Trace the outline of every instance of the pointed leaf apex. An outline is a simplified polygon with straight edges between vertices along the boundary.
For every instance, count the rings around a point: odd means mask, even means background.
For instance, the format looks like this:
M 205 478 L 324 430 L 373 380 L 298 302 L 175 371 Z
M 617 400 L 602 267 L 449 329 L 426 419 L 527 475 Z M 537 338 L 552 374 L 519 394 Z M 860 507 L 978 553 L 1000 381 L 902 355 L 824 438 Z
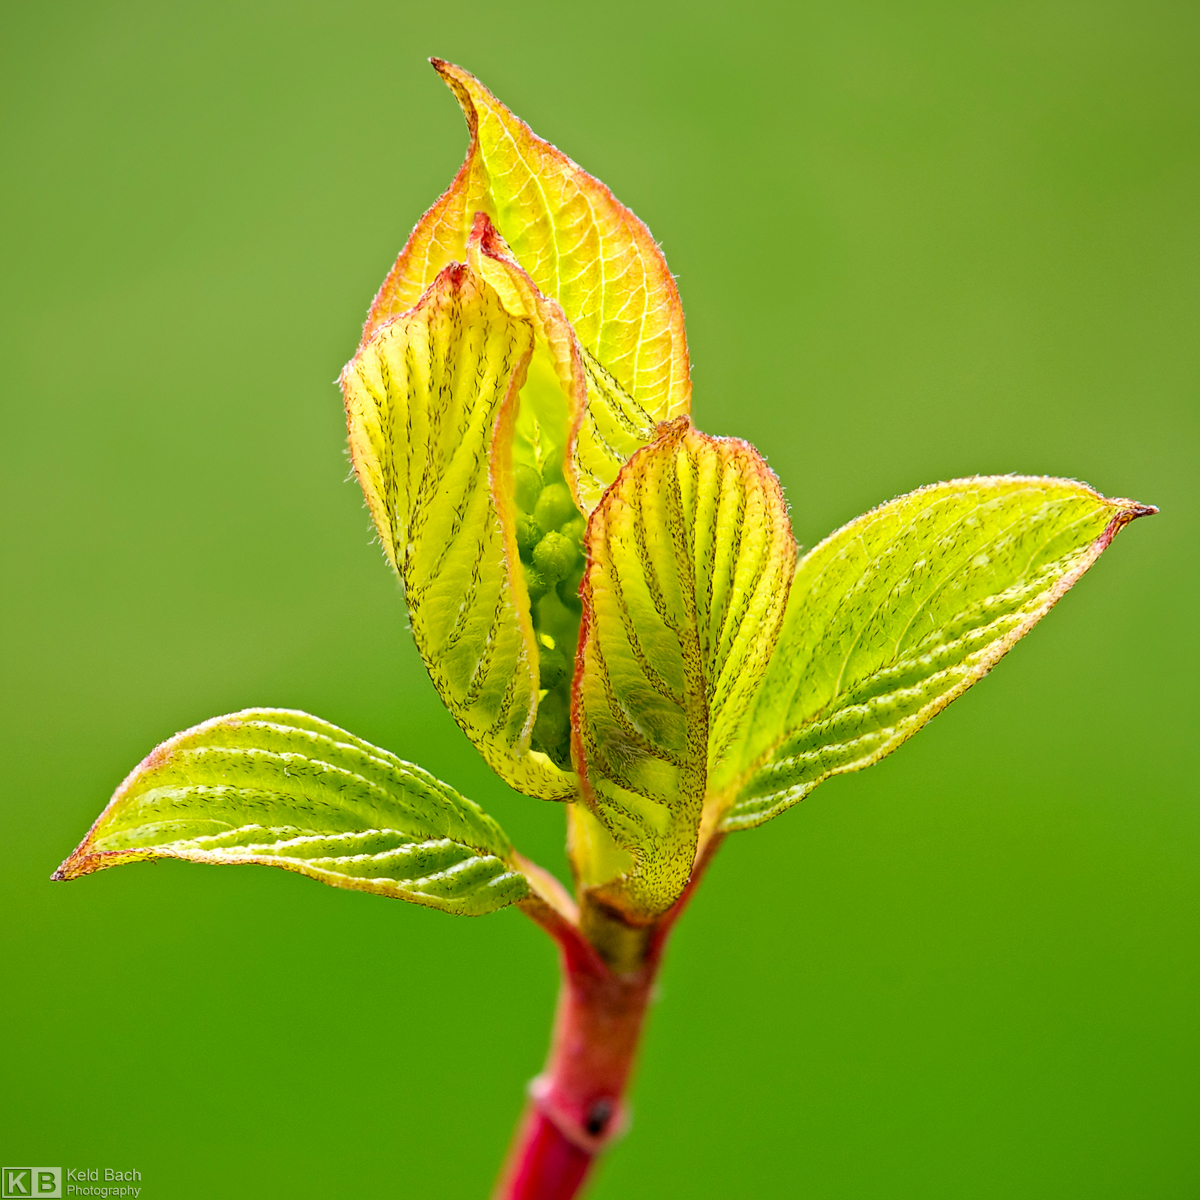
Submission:
M 740 744 L 726 761 L 718 783 L 725 830 L 750 828 L 798 802 L 827 777 L 868 767 L 892 751 L 993 668 L 1090 568 L 1125 524 L 1158 511 L 1154 506 L 1105 497 L 1081 482 L 1047 477 L 989 476 L 932 485 L 877 507 L 831 535 L 797 565 L 784 627 Z
M 1159 510 L 1156 506 L 1143 504 L 1129 500 L 1117 499 L 1108 502 L 1118 509 L 1098 539 L 1096 545 L 1097 553 L 1106 549 L 1118 532 L 1137 518 L 1158 514 Z
M 495 97 L 472 75 L 462 68 L 445 60 L 431 57 L 429 61 L 437 73 L 455 94 L 462 108 L 472 137 L 477 133 L 478 115 L 472 102 L 471 93 L 476 92 L 494 103 L 498 103 Z
M 1158 514 L 1160 510 L 1157 506 L 1125 500 L 1113 502 L 1127 507 L 1122 515 L 1124 524 L 1141 517 Z
M 659 248 L 645 225 L 602 184 L 522 122 L 468 71 L 436 56 L 429 61 L 454 94 L 464 114 L 471 139 L 466 158 L 450 186 L 417 225 L 375 299 L 365 325 L 363 343 L 389 318 L 412 308 L 446 262 L 464 256 L 476 212 L 485 211 L 538 292 L 560 305 L 583 349 L 597 426 L 588 429 L 579 457 L 589 473 L 589 509 L 632 450 L 650 440 L 656 422 L 689 410 L 690 380 L 682 311 L 675 282 Z

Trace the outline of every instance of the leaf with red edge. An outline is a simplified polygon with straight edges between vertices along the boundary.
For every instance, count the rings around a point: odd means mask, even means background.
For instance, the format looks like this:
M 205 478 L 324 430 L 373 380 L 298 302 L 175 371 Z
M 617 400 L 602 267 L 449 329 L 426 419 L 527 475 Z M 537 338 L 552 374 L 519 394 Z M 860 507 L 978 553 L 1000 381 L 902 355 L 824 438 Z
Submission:
M 478 915 L 531 898 L 531 886 L 505 833 L 481 808 L 420 768 L 321 719 L 291 710 L 251 709 L 207 721 L 162 743 L 128 776 L 82 842 L 53 875 L 64 881 L 123 864 L 169 857 L 216 865 L 261 864 L 296 872 L 329 885 L 397 898 L 462 915 Z
M 1124 524 L 1157 510 L 1131 501 L 1107 499 L 1085 485 L 1060 478 L 1004 476 L 972 478 L 932 485 L 879 506 L 831 535 L 798 563 L 784 626 L 766 676 L 741 733 L 713 779 L 710 803 L 726 830 L 753 827 L 795 804 L 826 778 L 872 765 L 893 750 L 982 677 L 1038 622 L 1098 558 Z
M 676 286 L 659 248 L 643 223 L 615 199 L 610 190 L 520 121 L 468 72 L 435 58 L 432 64 L 458 97 L 472 137 L 466 158 L 450 187 L 419 222 L 376 297 L 364 328 L 363 343 L 387 320 L 413 307 L 444 265 L 464 258 L 476 214 L 485 212 L 536 289 L 560 306 L 576 335 L 587 380 L 588 404 L 573 432 L 577 503 L 589 512 L 628 456 L 653 439 L 657 424 L 690 411 L 690 380 L 683 317 Z
M 755 450 L 743 441 L 705 436 L 682 417 L 630 460 L 591 516 L 586 535 L 588 562 L 582 589 L 584 613 L 573 708 L 575 759 L 589 804 L 619 846 L 633 855 L 634 868 L 601 890 L 605 899 L 636 920 L 650 919 L 670 906 L 688 882 L 697 845 L 709 772 L 735 737 L 770 656 L 783 616 L 796 551 L 779 483 Z
M 546 799 L 574 795 L 574 778 L 529 745 L 539 702 L 538 658 L 528 596 L 516 549 L 512 449 L 518 397 L 535 344 L 532 322 L 509 314 L 495 291 L 466 265 L 445 268 L 415 308 L 382 327 L 342 373 L 352 459 L 388 557 L 404 582 L 414 638 L 441 698 L 495 771 L 515 789 Z

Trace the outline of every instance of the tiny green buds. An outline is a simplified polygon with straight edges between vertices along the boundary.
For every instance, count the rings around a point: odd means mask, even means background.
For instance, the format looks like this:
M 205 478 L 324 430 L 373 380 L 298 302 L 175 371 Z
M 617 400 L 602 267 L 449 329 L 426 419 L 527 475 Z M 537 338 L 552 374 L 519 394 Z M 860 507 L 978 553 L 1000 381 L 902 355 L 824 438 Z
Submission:
M 576 544 L 561 533 L 552 531 L 544 536 L 533 550 L 533 564 L 549 582 L 556 584 L 566 577 L 579 558 L 579 550 Z
M 572 665 L 562 653 L 554 649 L 542 647 L 539 657 L 539 666 L 541 687 L 548 690 L 555 689 L 568 680 L 571 674 Z
M 542 490 L 543 485 L 541 476 L 536 469 L 525 463 L 517 463 L 514 468 L 514 494 L 517 505 L 523 514 L 533 514 Z
M 529 563 L 533 561 L 533 552 L 544 536 L 543 529 L 534 518 L 523 512 L 516 516 L 516 541 L 520 557 L 524 562 Z
M 564 482 L 555 482 L 545 487 L 538 498 L 533 515 L 541 527 L 548 530 L 557 530 L 577 516 L 578 512 L 569 490 Z

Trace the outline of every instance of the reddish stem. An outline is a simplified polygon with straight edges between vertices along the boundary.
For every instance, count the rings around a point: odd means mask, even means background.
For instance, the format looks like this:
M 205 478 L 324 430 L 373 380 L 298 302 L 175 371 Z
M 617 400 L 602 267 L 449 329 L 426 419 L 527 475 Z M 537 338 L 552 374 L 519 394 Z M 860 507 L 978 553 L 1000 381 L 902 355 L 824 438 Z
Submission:
M 527 1108 L 518 1127 L 509 1164 L 495 1194 L 499 1200 L 572 1200 L 588 1174 L 593 1161 L 593 1155 L 570 1141 L 553 1121 L 531 1103 Z
M 598 1153 L 624 1126 L 623 1100 L 658 962 L 645 960 L 636 972 L 616 975 L 573 925 L 562 925 L 553 930 L 561 950 L 562 981 L 547 1068 L 530 1086 L 530 1099 L 496 1190 L 494 1200 L 570 1200 L 582 1186 Z
M 626 1121 L 624 1095 L 668 934 L 686 905 L 719 840 L 714 837 L 698 860 L 687 888 L 674 906 L 650 927 L 635 929 L 593 906 L 582 923 L 609 947 L 608 962 L 576 923 L 559 911 L 540 904 L 527 910 L 559 942 L 562 979 L 547 1069 L 530 1085 L 530 1096 L 492 1200 L 571 1200 L 582 1187 L 599 1152 L 623 1131 Z M 621 961 L 614 960 L 612 946 L 622 946 Z

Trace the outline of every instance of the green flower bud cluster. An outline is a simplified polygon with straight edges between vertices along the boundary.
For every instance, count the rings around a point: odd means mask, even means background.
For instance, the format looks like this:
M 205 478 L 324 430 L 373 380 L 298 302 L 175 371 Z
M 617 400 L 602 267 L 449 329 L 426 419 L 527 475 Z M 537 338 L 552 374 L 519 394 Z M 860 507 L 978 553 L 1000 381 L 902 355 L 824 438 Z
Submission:
M 517 464 L 515 471 L 517 514 L 516 526 L 517 542 L 530 599 L 532 620 L 538 645 L 541 698 L 532 737 L 532 747 L 544 753 L 561 768 L 570 769 L 570 692 L 581 612 L 578 591 L 584 568 L 582 541 L 585 524 L 559 466 L 546 465 L 541 472 L 526 464 Z

